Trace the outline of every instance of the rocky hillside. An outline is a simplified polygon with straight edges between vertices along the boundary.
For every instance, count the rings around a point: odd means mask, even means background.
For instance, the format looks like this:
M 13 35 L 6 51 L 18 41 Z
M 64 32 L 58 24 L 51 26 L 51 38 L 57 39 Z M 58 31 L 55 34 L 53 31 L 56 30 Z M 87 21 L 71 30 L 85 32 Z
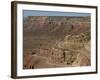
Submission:
M 90 65 L 91 60 L 90 59 L 91 54 L 90 53 L 90 39 L 91 41 L 90 33 L 91 35 L 90 28 L 90 17 L 75 17 L 57 16 L 30 16 L 24 19 L 24 39 L 24 69 L 35 68 L 43 68 L 56 67 L 73 66 L 86 66 Z

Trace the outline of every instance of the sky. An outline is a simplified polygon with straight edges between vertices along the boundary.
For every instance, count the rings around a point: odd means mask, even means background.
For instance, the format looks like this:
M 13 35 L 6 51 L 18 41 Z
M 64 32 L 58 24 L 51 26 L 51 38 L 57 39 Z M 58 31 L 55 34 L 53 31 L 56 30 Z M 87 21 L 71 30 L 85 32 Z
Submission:
M 29 10 L 23 10 L 23 15 L 24 17 L 31 16 L 90 16 L 90 13 L 83 13 L 69 12 L 64 12 L 50 11 L 43 11 Z

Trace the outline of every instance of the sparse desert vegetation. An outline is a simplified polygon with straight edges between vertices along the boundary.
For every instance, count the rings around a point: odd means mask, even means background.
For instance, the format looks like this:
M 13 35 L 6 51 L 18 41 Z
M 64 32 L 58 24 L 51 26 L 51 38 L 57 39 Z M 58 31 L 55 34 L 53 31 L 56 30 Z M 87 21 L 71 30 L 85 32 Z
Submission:
M 78 17 L 60 16 L 30 16 L 24 19 L 24 25 L 23 23 L 24 28 L 23 32 L 24 40 L 23 45 L 24 49 L 23 54 L 23 68 L 26 69 L 47 68 L 62 67 L 66 67 L 83 66 L 87 66 L 91 65 L 91 54 L 90 50 L 91 44 L 90 46 L 91 36 L 90 28 L 91 30 L 90 23 L 90 18 L 89 16 L 83 17 Z

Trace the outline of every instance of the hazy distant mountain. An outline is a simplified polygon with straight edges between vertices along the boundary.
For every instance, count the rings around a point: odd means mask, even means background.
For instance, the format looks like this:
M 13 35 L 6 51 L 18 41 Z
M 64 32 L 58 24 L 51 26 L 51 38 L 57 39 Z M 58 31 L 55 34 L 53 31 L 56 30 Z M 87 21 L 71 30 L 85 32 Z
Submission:
M 55 36 L 53 35 L 58 36 L 56 35 L 63 36 L 69 34 L 76 34 L 88 31 L 90 30 L 90 17 L 74 17 L 58 16 L 30 16 L 24 19 L 24 35 L 29 35 L 27 34 L 32 35 L 51 35 Z

